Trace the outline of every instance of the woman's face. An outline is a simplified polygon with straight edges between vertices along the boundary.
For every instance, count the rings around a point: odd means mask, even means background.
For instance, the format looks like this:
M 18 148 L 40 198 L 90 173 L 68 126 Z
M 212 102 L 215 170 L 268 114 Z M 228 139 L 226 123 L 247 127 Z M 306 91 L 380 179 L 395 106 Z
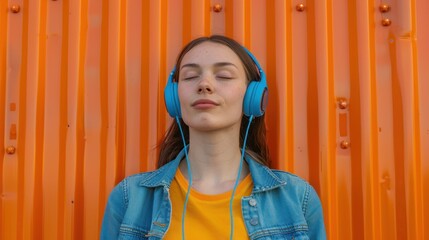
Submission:
M 232 127 L 239 127 L 241 122 L 243 101 L 247 86 L 247 81 L 245 71 L 242 63 L 238 56 L 228 47 L 219 43 L 205 42 L 196 46 L 184 55 L 180 66 L 180 72 L 178 86 L 178 90 L 183 120 L 190 128 L 200 131 L 212 131 Z

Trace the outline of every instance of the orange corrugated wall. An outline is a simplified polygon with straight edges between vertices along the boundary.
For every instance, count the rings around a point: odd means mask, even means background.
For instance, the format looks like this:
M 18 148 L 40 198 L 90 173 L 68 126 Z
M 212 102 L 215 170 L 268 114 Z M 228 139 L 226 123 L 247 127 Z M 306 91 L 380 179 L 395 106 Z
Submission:
M 270 95 L 267 113 L 268 140 L 275 167 L 295 173 L 308 180 L 317 190 L 322 200 L 329 239 L 429 239 L 429 86 L 429 2 L 425 0 L 268 0 L 176 0 L 0 0 L 0 136 L 0 155 L 0 239 L 97 239 L 107 196 L 114 185 L 126 176 L 155 168 L 157 143 L 171 121 L 164 108 L 163 89 L 178 52 L 190 40 L 201 35 L 222 34 L 232 37 L 252 50 L 267 73 Z

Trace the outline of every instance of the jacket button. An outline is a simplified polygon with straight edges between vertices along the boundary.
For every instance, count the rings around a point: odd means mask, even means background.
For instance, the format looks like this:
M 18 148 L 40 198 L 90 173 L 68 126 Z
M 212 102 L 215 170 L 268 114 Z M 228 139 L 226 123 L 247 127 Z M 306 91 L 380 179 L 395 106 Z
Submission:
M 249 205 L 254 207 L 255 206 L 257 205 L 257 201 L 254 199 L 250 199 L 249 201 Z
M 257 218 L 253 218 L 250 220 L 250 224 L 254 226 L 258 224 L 259 223 Z

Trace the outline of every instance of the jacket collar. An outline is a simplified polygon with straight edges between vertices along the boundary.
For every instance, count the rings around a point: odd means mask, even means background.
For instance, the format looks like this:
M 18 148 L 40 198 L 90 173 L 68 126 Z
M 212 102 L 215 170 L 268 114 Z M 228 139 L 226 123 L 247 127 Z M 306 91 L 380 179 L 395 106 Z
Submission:
M 254 186 L 253 189 L 253 193 L 267 191 L 287 184 L 288 183 L 284 180 L 279 178 L 275 173 L 275 172 L 266 166 L 261 164 L 253 159 L 250 155 L 246 154 L 245 159 L 248 164 L 249 168 L 252 178 Z
M 245 157 L 245 161 L 248 163 L 254 186 L 253 188 L 253 192 L 260 192 L 265 191 L 276 188 L 283 185 L 287 184 L 286 180 L 281 179 L 270 169 L 254 160 L 250 155 L 246 154 Z M 185 150 L 183 149 L 177 156 L 176 158 L 163 166 L 157 170 L 142 174 L 146 177 L 138 184 L 145 187 L 161 187 L 159 186 L 169 187 L 175 175 L 180 162 L 185 156 Z

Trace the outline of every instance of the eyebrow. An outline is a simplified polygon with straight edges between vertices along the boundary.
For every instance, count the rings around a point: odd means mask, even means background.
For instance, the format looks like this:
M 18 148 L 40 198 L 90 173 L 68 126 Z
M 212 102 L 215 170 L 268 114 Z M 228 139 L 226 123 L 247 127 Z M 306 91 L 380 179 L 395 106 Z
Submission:
M 215 67 L 232 66 L 238 69 L 238 68 L 235 64 L 228 62 L 218 62 L 214 64 Z M 182 69 L 186 67 L 197 68 L 201 65 L 194 63 L 187 63 L 189 64 L 185 64 L 180 68 Z

